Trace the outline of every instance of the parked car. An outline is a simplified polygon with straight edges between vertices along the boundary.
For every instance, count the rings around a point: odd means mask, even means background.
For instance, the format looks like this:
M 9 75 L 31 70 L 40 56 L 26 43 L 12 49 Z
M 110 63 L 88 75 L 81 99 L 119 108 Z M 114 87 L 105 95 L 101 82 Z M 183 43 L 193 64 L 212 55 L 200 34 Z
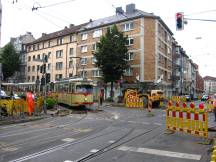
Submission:
M 191 96 L 189 95 L 185 95 L 186 101 L 191 101 Z
M 201 99 L 201 101 L 206 101 L 212 97 L 208 95 L 203 95 Z

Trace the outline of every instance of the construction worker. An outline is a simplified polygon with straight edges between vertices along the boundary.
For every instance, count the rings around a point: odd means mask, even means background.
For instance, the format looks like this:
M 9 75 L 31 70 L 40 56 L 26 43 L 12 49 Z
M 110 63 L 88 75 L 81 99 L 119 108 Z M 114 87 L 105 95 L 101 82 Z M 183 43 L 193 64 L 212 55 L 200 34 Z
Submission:
M 26 95 L 26 99 L 28 108 L 29 116 L 31 116 L 34 110 L 34 97 L 32 91 L 28 90 L 28 91 Z
M 214 98 L 213 105 L 214 109 L 213 110 L 215 118 L 215 123 L 216 121 L 216 94 L 214 94 Z

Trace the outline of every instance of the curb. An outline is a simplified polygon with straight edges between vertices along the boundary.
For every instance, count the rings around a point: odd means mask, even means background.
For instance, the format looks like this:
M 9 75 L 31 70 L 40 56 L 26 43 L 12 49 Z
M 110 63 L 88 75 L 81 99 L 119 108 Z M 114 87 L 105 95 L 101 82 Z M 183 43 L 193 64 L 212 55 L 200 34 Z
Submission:
M 37 117 L 39 118 L 25 119 L 16 120 L 8 121 L 0 121 L 0 126 L 3 125 L 15 124 L 28 122 L 40 120 L 48 117 Z

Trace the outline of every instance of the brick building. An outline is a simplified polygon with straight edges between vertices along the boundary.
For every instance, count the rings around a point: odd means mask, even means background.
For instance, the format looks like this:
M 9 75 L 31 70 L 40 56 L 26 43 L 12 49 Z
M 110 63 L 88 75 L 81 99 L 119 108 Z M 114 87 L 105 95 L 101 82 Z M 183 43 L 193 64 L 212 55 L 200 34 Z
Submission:
M 160 17 L 153 14 L 141 11 L 135 8 L 135 4 L 130 4 L 126 6 L 126 12 L 120 6 L 116 10 L 116 14 L 112 16 L 96 20 L 90 20 L 88 23 L 76 26 L 71 25 L 70 27 L 50 34 L 43 34 L 42 37 L 33 42 L 28 45 L 27 81 L 35 81 L 37 76 L 41 77 L 37 70 L 41 63 L 34 61 L 35 58 L 42 58 L 45 54 L 49 56 L 47 67 L 47 72 L 51 74 L 51 81 L 58 79 L 70 77 L 76 75 L 86 76 L 96 82 L 101 78 L 100 70 L 94 66 L 95 59 L 92 54 L 96 47 L 96 42 L 100 40 L 100 36 L 104 35 L 108 27 L 116 24 L 121 31 L 126 35 L 128 35 L 128 44 L 127 44 L 129 51 L 128 61 L 130 65 L 130 68 L 126 70 L 124 78 L 123 77 L 124 82 L 135 83 L 137 75 L 140 82 L 147 82 L 156 83 L 159 78 L 164 79 L 160 84 L 167 94 L 171 95 L 172 91 L 171 85 L 172 53 L 172 33 L 170 30 Z M 75 57 L 81 58 L 77 60 Z

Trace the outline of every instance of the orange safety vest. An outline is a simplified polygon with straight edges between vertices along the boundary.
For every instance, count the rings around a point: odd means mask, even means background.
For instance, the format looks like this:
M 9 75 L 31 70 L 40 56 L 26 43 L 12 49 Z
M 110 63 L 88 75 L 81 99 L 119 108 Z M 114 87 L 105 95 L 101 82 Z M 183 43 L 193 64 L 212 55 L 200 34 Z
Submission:
M 34 110 L 34 103 L 33 94 L 30 92 L 29 91 L 26 95 L 26 99 L 28 107 L 29 114 L 30 112 L 31 114 Z

